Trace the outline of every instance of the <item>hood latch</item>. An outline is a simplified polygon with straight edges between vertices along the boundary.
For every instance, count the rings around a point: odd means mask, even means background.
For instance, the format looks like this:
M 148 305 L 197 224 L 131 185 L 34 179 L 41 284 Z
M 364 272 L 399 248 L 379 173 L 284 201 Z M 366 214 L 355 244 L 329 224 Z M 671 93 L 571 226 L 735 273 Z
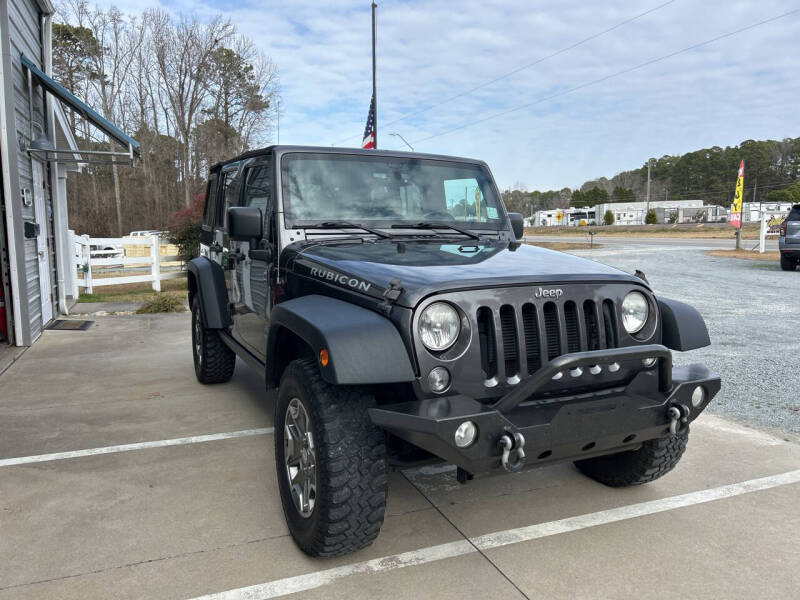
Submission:
M 397 301 L 403 290 L 400 279 L 391 279 L 388 286 L 382 294 L 384 299 L 383 308 L 384 312 L 388 315 L 391 313 L 392 305 Z

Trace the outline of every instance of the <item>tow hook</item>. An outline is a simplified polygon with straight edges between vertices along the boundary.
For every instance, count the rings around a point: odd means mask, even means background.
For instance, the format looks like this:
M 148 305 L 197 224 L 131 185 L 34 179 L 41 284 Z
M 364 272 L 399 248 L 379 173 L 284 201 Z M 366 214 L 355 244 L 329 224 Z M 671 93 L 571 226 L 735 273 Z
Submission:
M 517 432 L 506 432 L 501 437 L 498 444 L 502 451 L 501 463 L 504 469 L 508 472 L 515 472 L 521 469 L 525 460 L 525 453 L 524 451 L 525 439 L 521 433 Z M 513 461 L 508 461 L 512 452 L 516 453 Z
M 689 409 L 685 405 L 675 404 L 668 409 L 668 416 L 670 420 L 669 426 L 670 434 L 674 436 L 688 423 Z

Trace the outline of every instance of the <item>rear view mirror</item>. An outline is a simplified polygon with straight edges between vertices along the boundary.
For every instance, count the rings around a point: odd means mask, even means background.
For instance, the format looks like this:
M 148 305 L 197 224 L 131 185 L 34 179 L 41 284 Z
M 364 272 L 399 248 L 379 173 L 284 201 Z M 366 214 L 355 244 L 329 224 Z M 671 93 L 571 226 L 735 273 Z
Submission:
M 229 207 L 227 212 L 228 216 L 228 224 L 229 236 L 231 240 L 240 241 L 260 240 L 263 235 L 263 219 L 261 209 L 256 207 Z
M 524 234 L 524 224 L 523 215 L 519 213 L 507 213 L 516 239 L 519 240 L 523 238 Z

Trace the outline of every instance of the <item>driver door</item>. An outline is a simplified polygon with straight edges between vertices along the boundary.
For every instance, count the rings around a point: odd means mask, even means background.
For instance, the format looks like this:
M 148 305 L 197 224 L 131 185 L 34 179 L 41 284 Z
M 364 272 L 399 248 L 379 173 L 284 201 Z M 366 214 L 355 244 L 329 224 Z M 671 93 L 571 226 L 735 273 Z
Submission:
M 238 291 L 234 317 L 234 329 L 237 339 L 244 343 L 250 351 L 263 360 L 266 358 L 266 340 L 268 324 L 270 278 L 272 270 L 272 261 L 263 260 L 258 253 L 251 253 L 250 242 L 238 242 L 239 246 L 236 250 L 235 280 Z M 263 238 L 255 250 L 261 250 L 272 247 L 272 232 L 270 215 L 272 208 L 272 167 L 270 157 L 262 157 L 247 165 L 241 177 L 241 206 L 260 208 L 264 220 L 263 231 Z

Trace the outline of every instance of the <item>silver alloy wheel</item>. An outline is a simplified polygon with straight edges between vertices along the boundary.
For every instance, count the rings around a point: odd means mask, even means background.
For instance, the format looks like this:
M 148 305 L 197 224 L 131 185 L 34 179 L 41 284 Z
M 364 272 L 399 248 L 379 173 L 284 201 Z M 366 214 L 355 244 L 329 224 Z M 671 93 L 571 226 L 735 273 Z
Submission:
M 198 310 L 195 314 L 194 337 L 194 347 L 196 360 L 198 365 L 202 367 L 202 336 L 203 332 L 202 329 L 201 316 Z
M 310 517 L 314 510 L 316 495 L 316 466 L 314 442 L 309 416 L 303 404 L 298 397 L 294 397 L 289 402 L 286 411 L 284 429 L 284 456 L 289 487 L 295 506 L 300 516 L 306 518 Z

